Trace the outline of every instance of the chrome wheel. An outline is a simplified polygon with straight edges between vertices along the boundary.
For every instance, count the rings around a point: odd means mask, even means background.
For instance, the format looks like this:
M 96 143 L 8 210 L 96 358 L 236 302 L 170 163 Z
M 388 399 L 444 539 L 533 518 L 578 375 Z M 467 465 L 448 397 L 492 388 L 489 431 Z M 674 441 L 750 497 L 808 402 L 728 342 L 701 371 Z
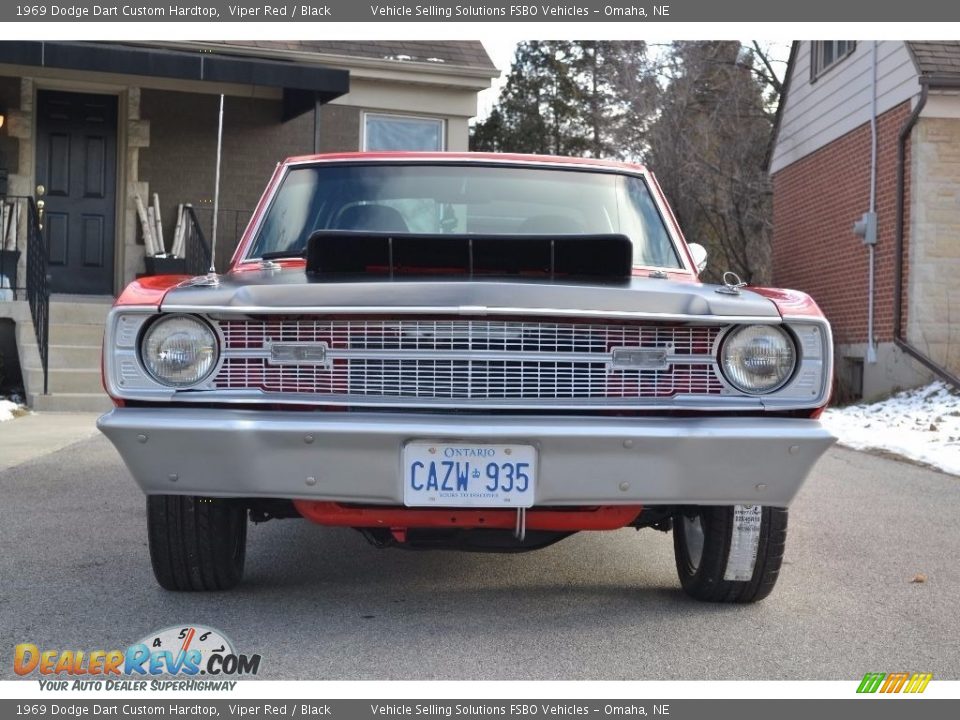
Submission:
M 704 543 L 704 532 L 699 513 L 693 517 L 683 516 L 682 522 L 684 537 L 686 544 L 689 562 L 691 566 L 691 570 L 695 573 L 699 567 L 702 558 Z

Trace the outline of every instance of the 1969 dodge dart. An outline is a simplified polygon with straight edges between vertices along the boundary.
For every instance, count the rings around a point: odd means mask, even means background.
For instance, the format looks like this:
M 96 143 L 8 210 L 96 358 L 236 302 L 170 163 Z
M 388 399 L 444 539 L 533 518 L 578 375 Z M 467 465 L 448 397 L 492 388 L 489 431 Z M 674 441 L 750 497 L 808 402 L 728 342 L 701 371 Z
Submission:
M 345 154 L 295 158 L 278 165 L 225 274 L 202 277 L 168 276 L 141 279 L 124 290 L 107 320 L 104 383 L 116 407 L 98 421 L 146 495 L 149 545 L 156 580 L 169 590 L 221 590 L 239 583 L 244 569 L 247 522 L 297 516 L 323 525 L 355 528 L 377 547 L 515 552 L 545 547 L 578 531 L 649 527 L 672 532 L 680 584 L 694 599 L 751 603 L 771 593 L 781 567 L 789 506 L 815 462 L 834 440 L 817 419 L 828 400 L 833 367 L 829 325 L 809 296 L 789 290 L 701 284 L 704 248 L 686 243 L 656 181 L 642 166 L 592 160 L 489 154 Z

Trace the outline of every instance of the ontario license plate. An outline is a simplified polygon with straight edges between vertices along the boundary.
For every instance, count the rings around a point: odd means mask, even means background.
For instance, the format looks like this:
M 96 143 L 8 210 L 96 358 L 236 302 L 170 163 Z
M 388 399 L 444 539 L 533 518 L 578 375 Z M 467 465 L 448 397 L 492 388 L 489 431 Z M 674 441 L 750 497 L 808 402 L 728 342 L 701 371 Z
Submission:
M 534 502 L 537 462 L 536 448 L 529 445 L 502 445 L 470 443 L 412 441 L 403 446 L 402 467 L 405 505 L 415 507 L 531 507 Z

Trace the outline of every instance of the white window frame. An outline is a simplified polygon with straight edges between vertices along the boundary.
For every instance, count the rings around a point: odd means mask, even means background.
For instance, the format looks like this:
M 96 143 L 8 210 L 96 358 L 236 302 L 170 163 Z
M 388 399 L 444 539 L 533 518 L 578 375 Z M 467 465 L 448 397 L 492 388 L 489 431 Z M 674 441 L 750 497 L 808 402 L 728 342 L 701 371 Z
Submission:
M 364 111 L 362 114 L 360 128 L 360 149 L 365 152 L 369 151 L 367 147 L 367 122 L 368 118 L 373 118 L 407 120 L 417 120 L 430 122 L 439 124 L 440 134 L 440 146 L 436 151 L 445 151 L 447 148 L 447 125 L 446 118 L 434 116 L 393 113 L 376 112 Z
M 810 59 L 811 77 L 811 82 L 813 82 L 847 58 L 855 51 L 858 42 L 851 40 L 834 40 L 830 41 L 811 41 Z M 833 45 L 834 55 L 832 61 L 828 64 L 824 64 L 824 48 L 828 43 Z M 842 54 L 837 53 L 840 48 L 840 43 L 846 43 L 846 47 Z

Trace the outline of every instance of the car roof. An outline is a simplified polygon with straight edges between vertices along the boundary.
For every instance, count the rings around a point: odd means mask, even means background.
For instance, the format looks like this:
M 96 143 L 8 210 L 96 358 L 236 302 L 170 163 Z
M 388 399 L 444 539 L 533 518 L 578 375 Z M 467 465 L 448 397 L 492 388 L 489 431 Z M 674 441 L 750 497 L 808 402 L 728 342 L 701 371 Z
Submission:
M 627 170 L 631 172 L 647 172 L 642 164 L 592 158 L 506 153 L 470 152 L 345 152 L 296 156 L 285 159 L 285 164 L 297 164 L 313 162 L 328 162 L 349 161 L 353 162 L 406 161 L 452 162 L 460 164 L 473 162 L 485 164 L 491 163 L 548 165 L 601 167 L 617 170 Z

